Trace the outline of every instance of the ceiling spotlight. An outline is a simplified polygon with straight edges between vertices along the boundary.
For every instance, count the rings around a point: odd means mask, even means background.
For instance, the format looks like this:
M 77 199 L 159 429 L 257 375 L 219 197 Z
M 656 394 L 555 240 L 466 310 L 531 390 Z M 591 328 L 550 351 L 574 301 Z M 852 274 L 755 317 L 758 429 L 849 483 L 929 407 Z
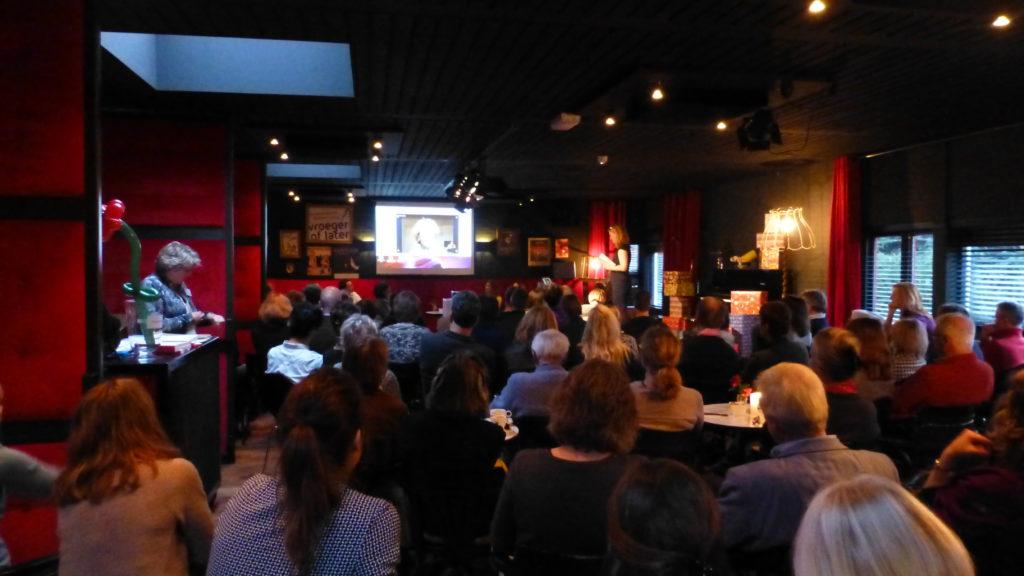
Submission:
M 827 9 L 827 5 L 824 1 L 820 0 L 813 0 L 808 6 L 808 12 L 812 14 L 821 14 Z
M 521 207 L 524 205 L 522 201 L 518 202 L 518 206 Z
M 653 101 L 660 101 L 664 99 L 665 95 L 663 90 L 661 86 L 657 85 L 651 92 L 650 96 Z
M 529 200 L 530 203 L 534 202 L 534 197 L 530 197 Z
M 354 196 L 349 196 L 346 200 L 350 203 L 355 203 L 356 200 Z
M 373 149 L 378 150 L 379 150 L 383 149 L 384 143 L 380 140 L 374 140 L 372 144 Z
M 371 156 L 371 158 L 370 158 L 372 162 L 379 162 L 380 160 L 380 156 L 378 153 L 374 152 Z
M 999 14 L 992 23 L 992 26 L 998 28 L 1004 28 L 1010 25 L 1012 21 L 1007 15 Z
M 274 146 L 278 146 L 279 144 L 279 140 L 275 137 L 276 138 L 271 138 L 269 141 L 269 145 Z
M 719 121 L 715 126 L 716 130 L 721 131 L 725 131 L 728 127 L 727 123 L 724 121 Z
M 607 165 L 609 158 L 607 155 L 598 155 L 597 158 L 597 163 L 601 166 Z
M 295 191 L 293 190 L 288 190 L 288 196 L 293 197 L 295 196 Z
M 286 161 L 289 159 L 289 156 L 287 152 L 282 152 L 279 157 L 281 160 Z
M 768 150 L 771 144 L 782 144 L 781 131 L 770 109 L 765 108 L 757 111 L 752 115 L 743 119 L 737 131 L 737 135 L 741 149 L 754 151 L 761 150 Z
M 348 191 L 347 194 L 348 197 L 354 197 L 354 192 L 350 191 Z
M 300 196 L 296 195 L 292 197 L 294 198 L 293 199 L 296 203 L 300 201 L 301 200 Z
M 604 118 L 604 123 L 607 127 L 611 127 L 616 125 L 617 121 L 615 117 L 611 115 L 609 115 Z

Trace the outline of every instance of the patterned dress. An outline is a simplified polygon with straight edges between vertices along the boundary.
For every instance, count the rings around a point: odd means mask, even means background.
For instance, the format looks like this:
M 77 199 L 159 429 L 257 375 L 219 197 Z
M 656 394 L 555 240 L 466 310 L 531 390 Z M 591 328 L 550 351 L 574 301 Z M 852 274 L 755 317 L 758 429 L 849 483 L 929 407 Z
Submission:
M 157 310 L 163 314 L 163 331 L 169 333 L 185 333 L 194 328 L 192 312 L 198 311 L 192 300 L 192 293 L 183 282 L 177 290 L 168 285 L 157 274 L 151 274 L 142 281 L 142 286 L 154 289 L 158 292 L 160 297 L 156 304 Z

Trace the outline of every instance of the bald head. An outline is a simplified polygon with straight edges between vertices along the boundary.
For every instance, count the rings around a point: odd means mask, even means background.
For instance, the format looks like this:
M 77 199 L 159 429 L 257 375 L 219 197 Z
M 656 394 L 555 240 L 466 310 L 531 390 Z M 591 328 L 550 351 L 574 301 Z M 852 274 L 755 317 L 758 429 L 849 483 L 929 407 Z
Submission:
M 817 375 L 807 366 L 793 363 L 781 363 L 761 373 L 755 383 L 757 390 L 762 393 L 760 407 L 764 413 L 769 431 L 778 443 L 824 435 L 828 418 L 828 405 L 823 384 Z
M 972 353 L 975 334 L 975 325 L 969 317 L 958 313 L 952 313 L 940 316 L 936 324 L 935 334 L 939 341 L 944 357 Z
M 336 304 L 342 300 L 343 292 L 338 288 L 333 286 L 330 286 L 323 288 L 320 298 L 320 306 L 324 314 L 330 314 Z

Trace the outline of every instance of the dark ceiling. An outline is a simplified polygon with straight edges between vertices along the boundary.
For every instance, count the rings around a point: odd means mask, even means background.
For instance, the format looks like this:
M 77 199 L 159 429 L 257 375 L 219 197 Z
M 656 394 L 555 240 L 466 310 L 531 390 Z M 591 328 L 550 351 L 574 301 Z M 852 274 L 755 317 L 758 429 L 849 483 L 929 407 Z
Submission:
M 268 155 L 264 142 L 272 134 L 296 142 L 291 161 L 358 160 L 364 165 L 362 186 L 370 196 L 437 197 L 455 173 L 472 161 L 507 184 L 510 194 L 636 196 L 689 187 L 705 187 L 750 173 L 830 160 L 840 154 L 878 151 L 1024 121 L 1024 12 L 1020 3 L 977 0 L 831 1 L 824 16 L 810 16 L 802 0 L 491 0 L 404 1 L 274 0 L 98 0 L 102 30 L 350 42 L 356 91 L 355 99 L 156 93 L 109 54 L 103 54 L 102 101 L 107 113 L 155 113 L 171 117 L 225 119 L 237 126 L 237 150 L 246 155 Z M 765 152 L 740 151 L 734 129 L 738 119 L 769 102 L 782 131 L 783 144 Z M 567 132 L 553 132 L 548 124 L 560 111 L 583 114 L 581 125 Z M 384 161 L 371 165 L 363 152 L 369 137 L 386 135 Z M 810 82 L 809 96 L 780 98 L 777 81 Z M 1023 19 L 1002 30 L 989 26 L 999 12 Z M 668 97 L 658 105 L 648 99 L 649 88 L 661 81 Z M 600 120 L 609 111 L 619 115 L 619 125 L 607 129 Z M 731 120 L 728 132 L 717 132 L 713 125 L 720 118 Z M 609 155 L 608 165 L 599 167 L 596 156 Z

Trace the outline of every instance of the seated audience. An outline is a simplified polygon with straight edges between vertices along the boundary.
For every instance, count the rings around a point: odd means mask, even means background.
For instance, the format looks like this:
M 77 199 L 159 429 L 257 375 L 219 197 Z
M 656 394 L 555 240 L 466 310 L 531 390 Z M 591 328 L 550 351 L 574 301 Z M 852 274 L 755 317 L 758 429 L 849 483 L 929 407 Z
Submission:
M 421 301 L 413 291 L 405 290 L 398 293 L 393 299 L 391 315 L 393 322 L 380 330 L 380 336 L 387 342 L 389 351 L 389 362 L 400 364 L 416 363 L 419 361 L 422 337 L 430 333 L 428 329 L 419 324 L 421 317 Z
M 332 309 L 330 315 L 331 324 L 335 331 L 340 334 L 341 327 L 348 318 L 352 316 L 360 313 L 359 308 L 354 304 L 347 297 L 343 296 L 341 301 L 336 304 Z
M 988 437 L 966 430 L 944 450 L 929 475 L 921 496 L 931 507 L 961 538 L 975 560 L 980 575 L 1018 574 L 1024 562 L 1024 549 L 1020 544 L 1024 539 L 1024 374 L 1018 374 L 1009 382 L 1008 391 L 997 404 Z
M 887 314 L 884 324 L 886 330 L 890 329 L 894 321 L 895 314 L 899 311 L 899 319 L 911 319 L 922 323 L 928 333 L 930 357 L 938 353 L 934 345 L 934 340 L 936 325 L 935 321 L 929 313 L 925 310 L 922 297 L 918 289 L 912 282 L 898 282 L 893 287 Z
M 286 295 L 293 307 L 301 303 L 305 303 L 305 297 L 302 291 L 295 290 L 291 290 L 286 293 Z
M 820 290 L 806 290 L 801 295 L 807 305 L 808 311 L 808 316 L 812 337 L 822 330 L 829 327 L 829 323 L 826 316 L 827 310 L 827 298 L 825 293 Z
M 636 295 L 635 309 L 632 317 L 622 325 L 623 332 L 631 336 L 636 340 L 639 341 L 644 333 L 648 328 L 663 324 L 659 319 L 651 315 L 651 296 L 650 292 L 643 290 L 639 290 Z
M 951 303 L 947 302 L 938 307 L 936 317 L 937 318 L 942 315 L 952 313 L 957 313 L 970 318 L 972 317 L 969 311 L 964 305 L 957 303 Z M 973 352 L 981 359 L 985 359 L 983 351 L 979 340 L 980 336 L 976 335 L 976 337 L 973 348 Z M 933 345 L 931 352 L 932 354 L 928 360 L 934 360 L 938 352 Z
M 608 297 L 607 292 L 603 286 L 599 285 L 589 291 L 586 298 L 587 302 L 582 308 L 584 318 L 589 319 L 591 311 L 599 305 L 608 305 Z
M 359 348 L 371 340 L 379 336 L 378 328 L 376 322 L 369 316 L 361 314 L 356 314 L 349 317 L 342 325 L 339 340 L 339 347 L 325 356 L 325 364 L 340 369 L 344 369 L 344 354 L 346 350 Z M 392 396 L 400 398 L 401 394 L 400 386 L 394 373 L 386 367 L 383 378 L 379 383 L 380 389 Z
M 503 390 L 491 403 L 491 408 L 505 409 L 512 412 L 514 420 L 524 416 L 549 416 L 549 401 L 556 387 L 564 381 L 569 374 L 562 366 L 568 351 L 569 341 L 560 331 L 548 329 L 540 332 L 534 337 L 531 345 L 532 353 L 537 359 L 537 366 L 533 372 L 520 372 L 512 374 Z
M 427 394 L 442 362 L 455 351 L 468 350 L 479 356 L 487 370 L 488 383 L 498 374 L 494 353 L 491 349 L 471 339 L 472 330 L 479 318 L 481 307 L 479 296 L 470 291 L 459 291 L 452 297 L 450 326 L 445 331 L 423 335 L 421 342 L 420 371 L 423 390 Z M 505 382 L 495 383 L 496 392 L 503 386 Z
M 0 519 L 3 516 L 7 495 L 38 499 L 48 499 L 51 495 L 59 470 L 36 459 L 23 452 L 0 445 Z M 6 544 L 0 536 L 0 572 L 11 565 L 11 559 Z M 0 416 L 2 416 L 4 395 L 3 387 L 0 387 Z
M 587 322 L 582 318 L 582 306 L 575 294 L 564 296 L 560 304 L 564 318 L 558 328 L 569 339 L 569 351 L 564 365 L 568 370 L 583 362 L 583 354 L 580 345 Z
M 525 314 L 529 296 L 528 292 L 514 284 L 506 290 L 504 297 L 504 307 L 498 319 L 497 324 L 501 335 L 499 345 L 495 350 L 498 354 L 509 346 L 512 342 L 519 324 Z
M 886 331 L 881 321 L 873 318 L 856 318 L 847 323 L 846 327 L 857 339 L 859 343 L 859 352 L 860 370 L 856 377 L 858 389 L 861 396 L 873 402 L 883 398 L 891 398 L 894 392 L 894 385 L 891 366 L 891 352 Z
M 971 559 L 960 540 L 945 524 L 897 483 L 883 478 L 862 475 L 832 485 L 819 492 L 811 502 L 801 523 L 794 547 L 793 564 L 795 576 L 888 576 L 916 574 L 934 576 L 973 576 L 975 572 Z
M 185 576 L 207 563 L 213 531 L 213 519 L 198 472 L 191 462 L 182 458 L 161 427 L 152 398 L 139 382 L 133 379 L 119 378 L 100 383 L 85 393 L 73 419 L 67 446 L 67 465 L 56 481 L 60 569 L 61 575 L 106 576 L 153 574 Z
M 860 473 L 868 473 L 899 481 L 896 469 L 888 457 L 877 453 L 846 448 L 835 436 L 827 435 L 828 405 L 823 384 L 810 368 L 798 364 L 782 363 L 763 372 L 757 379 L 757 388 L 762 394 L 760 405 L 765 417 L 765 426 L 776 443 L 770 458 L 730 468 L 720 489 L 719 502 L 722 510 L 724 543 L 729 548 L 752 551 L 783 548 L 791 545 L 807 504 L 821 488 Z
M 333 286 L 329 286 L 320 290 L 319 307 L 324 319 L 310 337 L 309 349 L 324 355 L 338 344 L 339 331 L 331 321 L 331 313 L 334 308 L 341 300 L 342 295 L 341 290 Z
M 373 289 L 374 299 L 374 304 L 377 310 L 378 315 L 375 319 L 379 324 L 386 325 L 391 323 L 391 302 L 392 298 L 390 286 L 385 282 L 377 282 Z
M 472 332 L 472 339 L 492 349 L 496 355 L 503 354 L 506 343 L 502 330 L 498 322 L 501 312 L 497 297 L 484 295 L 480 297 L 481 305 L 480 317 Z
M 551 284 L 544 289 L 543 300 L 556 316 L 556 322 L 558 319 L 561 301 L 566 292 L 573 293 L 571 289 L 567 286 L 560 286 L 556 284 Z
M 946 407 L 978 405 L 991 399 L 994 386 L 994 374 L 991 366 L 978 359 L 972 350 L 975 330 L 974 323 L 968 317 L 958 314 L 947 314 L 940 317 L 935 331 L 936 337 L 935 344 L 941 355 L 939 360 L 922 368 L 900 385 L 895 394 L 893 404 L 893 415 L 912 415 L 925 407 Z
M 308 344 L 312 332 L 319 326 L 323 319 L 320 310 L 304 302 L 294 306 L 289 321 L 289 339 L 269 351 L 266 373 L 275 373 L 282 374 L 290 379 L 293 383 L 297 383 L 323 365 L 323 355 L 310 350 Z
M 647 429 L 665 431 L 680 431 L 698 429 L 703 425 L 703 399 L 698 391 L 683 386 L 683 380 L 677 368 L 680 356 L 680 344 L 678 339 L 667 326 L 661 325 L 650 328 L 644 333 L 640 345 L 640 358 L 645 371 L 645 379 L 631 383 L 636 402 L 639 426 Z
M 791 317 L 791 325 L 790 338 L 796 342 L 803 344 L 809 351 L 812 343 L 812 337 L 807 305 L 803 298 L 795 296 L 785 296 L 781 301 L 790 309 Z
M 914 320 L 901 320 L 894 323 L 889 332 L 889 339 L 892 353 L 891 374 L 894 381 L 898 384 L 913 375 L 926 364 L 928 345 L 927 332 L 921 323 Z
M 712 296 L 705 296 L 698 302 L 696 312 L 696 327 L 694 333 L 687 333 L 684 338 L 679 368 L 684 381 L 687 386 L 698 391 L 706 404 L 727 402 L 735 398 L 735 394 L 730 393 L 731 381 L 740 373 L 740 358 L 732 343 L 733 335 L 721 328 L 728 322 L 728 307 L 722 299 Z
M 627 456 L 633 445 L 637 432 L 636 408 L 627 376 L 620 365 L 603 360 L 589 360 L 573 370 L 552 397 L 550 431 L 559 444 L 557 448 L 524 450 L 517 454 L 504 485 L 493 517 L 491 534 L 494 553 L 503 560 L 530 551 L 580 557 L 602 557 L 607 549 L 607 524 L 609 499 L 616 484 L 634 458 Z
M 828 417 L 826 433 L 836 435 L 844 445 L 851 447 L 867 447 L 881 434 L 876 408 L 872 402 L 858 394 L 858 387 L 854 377 L 860 366 L 859 354 L 860 346 L 856 337 L 849 331 L 838 328 L 826 328 L 814 337 L 811 355 L 811 367 L 824 384 L 828 406 Z
M 726 573 L 721 546 L 721 524 L 719 508 L 713 494 L 703 479 L 683 464 L 669 460 L 659 459 L 637 463 L 624 474 L 612 495 L 609 510 L 609 553 L 608 576 L 660 575 L 693 576 Z
M 363 298 L 355 291 L 354 285 L 351 280 L 341 280 L 339 283 L 339 287 L 342 291 L 344 296 L 348 298 L 354 304 L 358 305 Z
M 362 426 L 362 457 L 353 475 L 353 485 L 364 492 L 373 495 L 384 495 L 398 478 L 399 448 L 399 435 L 402 421 L 409 412 L 399 396 L 383 391 L 381 385 L 388 370 L 387 363 L 387 344 L 380 338 L 372 337 L 363 342 L 345 348 L 343 364 L 346 370 L 356 381 L 363 395 L 361 404 Z
M 258 319 L 252 330 L 253 344 L 257 354 L 265 361 L 267 355 L 270 349 L 281 344 L 288 338 L 288 321 L 293 309 L 291 301 L 284 294 L 270 292 L 260 305 L 258 312 Z
M 790 338 L 792 318 L 791 310 L 784 303 L 775 301 L 765 303 L 761 308 L 759 315 L 760 320 L 759 329 L 760 336 L 767 342 L 767 347 L 753 353 L 743 373 L 743 382 L 753 382 L 761 372 L 779 363 L 789 362 L 807 365 L 809 361 L 808 349 L 802 344 L 794 341 Z
M 319 306 L 322 293 L 322 289 L 320 285 L 316 283 L 310 283 L 305 286 L 302 291 L 306 303 L 315 306 Z
M 277 474 L 271 475 L 258 474 L 246 481 L 220 514 L 207 572 L 208 576 L 232 576 L 246 574 L 299 574 L 316 576 L 332 574 L 394 575 L 399 561 L 400 525 L 398 513 L 388 502 L 365 495 L 347 484 L 361 457 L 360 424 L 360 392 L 351 377 L 330 367 L 316 372 L 291 390 L 281 412 L 277 433 L 281 449 Z
M 503 357 L 507 374 L 532 371 L 537 366 L 531 347 L 534 336 L 544 330 L 557 329 L 557 322 L 552 310 L 542 301 L 539 305 L 532 306 L 525 314 L 516 331 L 513 343 L 503 352 Z
M 994 324 L 986 327 L 982 330 L 981 345 L 985 360 L 991 365 L 995 373 L 1000 376 L 1015 368 L 1024 365 L 1024 340 L 1021 325 L 1024 320 L 1024 310 L 1021 305 L 1014 302 L 1002 302 L 997 305 Z
M 591 312 L 582 336 L 580 347 L 586 360 L 600 359 L 611 362 L 622 367 L 633 380 L 642 379 L 645 373 L 638 359 L 638 347 L 635 340 L 621 331 L 616 308 L 598 304 Z

